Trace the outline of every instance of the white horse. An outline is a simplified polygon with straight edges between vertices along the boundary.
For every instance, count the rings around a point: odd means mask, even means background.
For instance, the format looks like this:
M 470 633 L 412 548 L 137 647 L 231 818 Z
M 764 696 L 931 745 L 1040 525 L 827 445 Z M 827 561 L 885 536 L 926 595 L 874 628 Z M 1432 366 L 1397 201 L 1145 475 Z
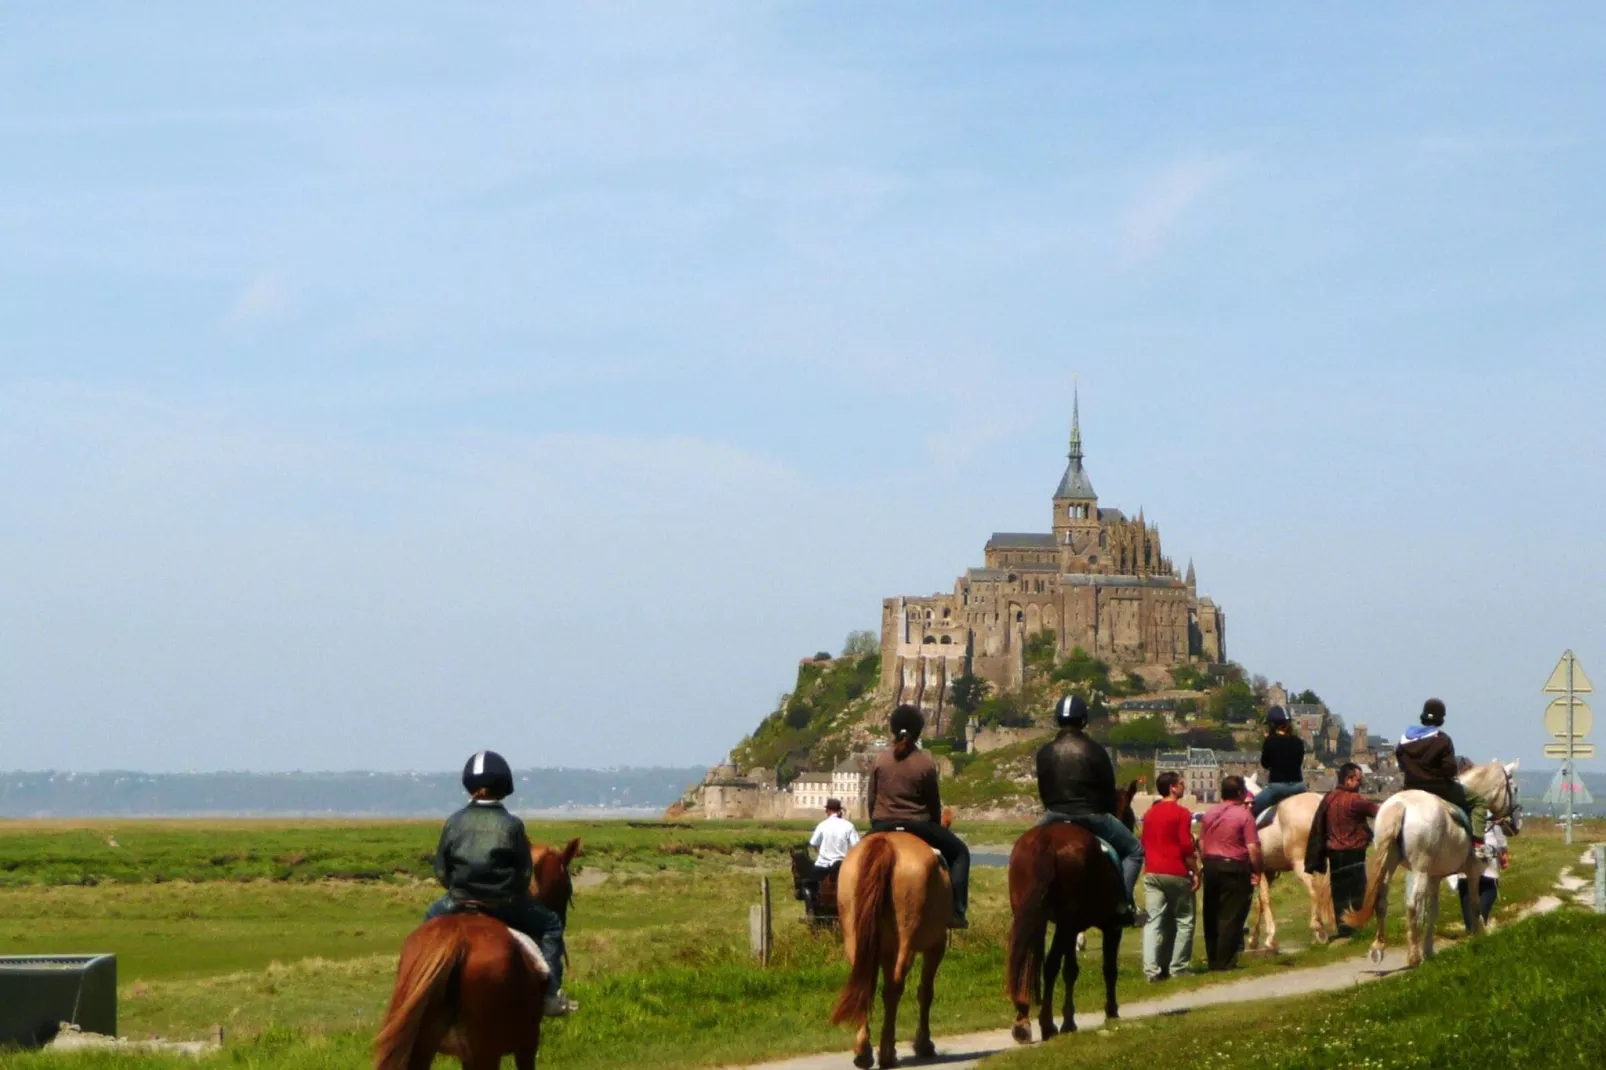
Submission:
M 1450 804 L 1425 791 L 1403 790 L 1386 799 L 1374 820 L 1377 848 L 1369 862 L 1367 887 L 1362 905 L 1345 913 L 1344 923 L 1358 928 L 1376 914 L 1378 931 L 1368 953 L 1375 964 L 1383 960 L 1389 882 L 1402 861 L 1414 877 L 1406 897 L 1409 940 L 1407 964 L 1414 967 L 1432 954 L 1441 879 L 1457 873 L 1475 889 L 1484 864 L 1475 854 L 1470 835 L 1452 814 Z M 1520 831 L 1520 811 L 1511 777 L 1518 764 L 1495 762 L 1474 766 L 1459 776 L 1460 783 L 1485 797 L 1493 819 Z M 1474 910 L 1471 935 L 1482 933 L 1482 920 Z
M 1305 872 L 1304 863 L 1311 825 L 1323 794 L 1307 791 L 1287 798 L 1276 805 L 1271 822 L 1258 833 L 1262 854 L 1263 877 L 1255 889 L 1247 948 L 1260 947 L 1260 936 L 1263 926 L 1265 933 L 1264 948 L 1269 951 L 1277 951 L 1276 923 L 1270 897 L 1271 879 L 1277 873 L 1292 872 L 1303 882 L 1310 899 L 1310 927 L 1314 941 L 1324 945 L 1338 931 L 1327 873 L 1312 875 Z M 1247 783 L 1253 793 L 1260 790 L 1252 777 Z

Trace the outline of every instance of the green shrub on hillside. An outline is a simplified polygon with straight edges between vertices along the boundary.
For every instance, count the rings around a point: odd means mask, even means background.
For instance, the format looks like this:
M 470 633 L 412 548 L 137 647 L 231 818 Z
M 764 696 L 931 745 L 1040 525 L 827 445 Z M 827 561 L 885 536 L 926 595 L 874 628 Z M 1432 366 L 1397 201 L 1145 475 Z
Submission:
M 799 665 L 796 686 L 784 705 L 764 720 L 756 731 L 733 751 L 734 760 L 743 768 L 774 768 L 781 772 L 783 781 L 812 764 L 838 759 L 846 753 L 846 744 L 820 746 L 851 705 L 865 701 L 873 692 L 879 678 L 880 658 L 876 652 L 855 657 L 808 661 Z

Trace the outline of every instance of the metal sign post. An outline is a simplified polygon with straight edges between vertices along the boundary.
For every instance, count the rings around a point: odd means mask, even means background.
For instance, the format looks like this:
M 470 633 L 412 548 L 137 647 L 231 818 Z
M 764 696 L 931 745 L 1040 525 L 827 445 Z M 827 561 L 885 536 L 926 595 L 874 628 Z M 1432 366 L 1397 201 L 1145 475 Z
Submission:
M 1575 696 L 1593 692 L 1593 686 L 1570 649 L 1565 651 L 1543 688 L 1544 693 L 1564 696 L 1552 702 L 1545 715 L 1546 727 L 1563 742 L 1560 746 L 1548 745 L 1544 749 L 1547 756 L 1563 757 L 1563 774 L 1566 779 L 1565 843 L 1573 843 L 1574 809 L 1573 788 L 1577 782 L 1575 764 L 1577 757 L 1593 757 L 1593 745 L 1581 742 L 1592 726 L 1592 713 L 1584 702 Z

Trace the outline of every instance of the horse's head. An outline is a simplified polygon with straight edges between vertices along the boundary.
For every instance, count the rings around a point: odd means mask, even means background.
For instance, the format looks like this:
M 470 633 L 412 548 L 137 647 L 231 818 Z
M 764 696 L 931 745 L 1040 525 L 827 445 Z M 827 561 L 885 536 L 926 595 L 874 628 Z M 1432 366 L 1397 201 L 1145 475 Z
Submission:
M 570 864 L 581 852 L 581 840 L 575 837 L 561 849 L 547 845 L 531 845 L 532 870 L 531 893 L 538 902 L 559 914 L 566 921 L 568 908 L 573 896 L 573 886 L 570 873 Z
M 1133 779 L 1126 788 L 1117 790 L 1116 797 L 1116 811 L 1114 816 L 1126 827 L 1130 830 L 1134 830 L 1136 825 L 1136 818 L 1132 805 L 1132 801 L 1137 792 L 1139 781 Z
M 1521 834 L 1522 812 L 1513 778 L 1520 762 L 1501 763 L 1497 760 L 1473 766 L 1459 777 L 1464 785 L 1476 791 L 1488 800 L 1491 817 L 1511 835 Z

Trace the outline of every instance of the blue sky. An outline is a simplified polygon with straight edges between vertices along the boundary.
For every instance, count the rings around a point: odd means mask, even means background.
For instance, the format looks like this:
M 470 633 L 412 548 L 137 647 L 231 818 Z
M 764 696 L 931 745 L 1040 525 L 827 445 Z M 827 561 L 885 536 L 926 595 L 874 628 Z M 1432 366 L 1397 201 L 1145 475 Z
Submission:
M 1538 760 L 1543 679 L 1566 646 L 1606 685 L 1601 399 L 1606 393 L 1604 16 L 1594 10 L 1452 4 L 1360 12 L 1190 3 L 1158 15 L 1102 5 L 778 4 L 13 6 L 0 23 L 0 768 L 447 768 L 487 744 L 524 766 L 711 762 L 770 709 L 802 657 L 876 623 L 882 596 L 947 590 L 993 530 L 1046 530 L 1078 376 L 1089 469 L 1104 502 L 1158 521 L 1168 550 L 1227 608 L 1229 653 L 1253 671 L 1322 693 L 1346 719 L 1396 734 L 1430 693 L 1445 697 L 1463 751 Z

